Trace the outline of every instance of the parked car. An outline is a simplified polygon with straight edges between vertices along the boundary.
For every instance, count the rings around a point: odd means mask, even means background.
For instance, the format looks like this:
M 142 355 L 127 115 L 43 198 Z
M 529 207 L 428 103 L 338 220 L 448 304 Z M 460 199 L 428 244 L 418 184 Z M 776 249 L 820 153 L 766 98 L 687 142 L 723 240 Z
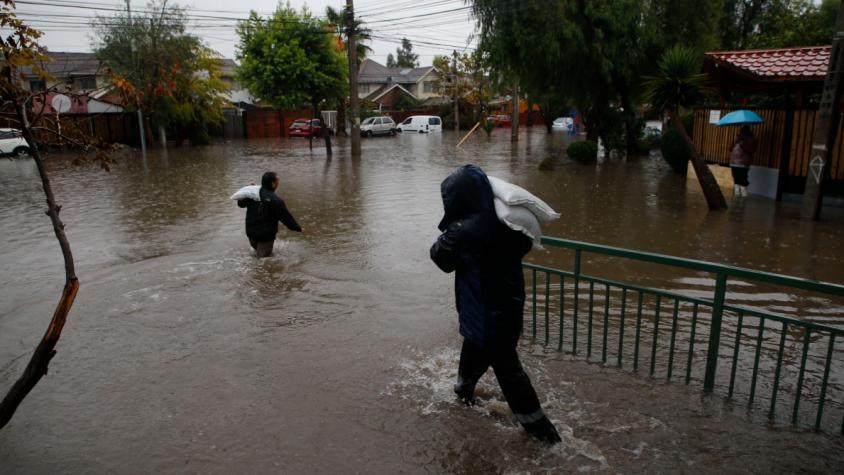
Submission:
M 492 115 L 487 118 L 487 120 L 492 122 L 495 126 L 500 127 L 512 127 L 512 120 L 510 115 Z
M 650 139 L 657 138 L 661 137 L 662 133 L 662 125 L 661 121 L 647 121 L 643 130 L 642 134 L 642 138 L 646 138 Z
M 569 117 L 559 117 L 553 121 L 552 125 L 552 129 L 569 131 L 572 130 L 574 123 L 573 119 Z
M 14 155 L 18 156 L 27 155 L 30 153 L 30 149 L 20 130 L 9 128 L 0 128 L 0 154 L 7 155 Z
M 396 131 L 396 124 L 393 119 L 387 116 L 381 117 L 370 117 L 366 119 L 361 123 L 360 130 L 361 136 L 370 137 L 374 135 L 394 135 Z
M 410 116 L 397 126 L 396 130 L 399 132 L 409 131 L 422 133 L 442 131 L 442 121 L 439 116 L 419 115 L 417 116 Z
M 319 119 L 312 119 L 310 120 L 302 118 L 295 120 L 291 125 L 288 131 L 288 135 L 291 137 L 303 137 L 307 138 L 311 136 L 311 134 L 315 137 L 320 137 L 322 134 L 322 129 Z

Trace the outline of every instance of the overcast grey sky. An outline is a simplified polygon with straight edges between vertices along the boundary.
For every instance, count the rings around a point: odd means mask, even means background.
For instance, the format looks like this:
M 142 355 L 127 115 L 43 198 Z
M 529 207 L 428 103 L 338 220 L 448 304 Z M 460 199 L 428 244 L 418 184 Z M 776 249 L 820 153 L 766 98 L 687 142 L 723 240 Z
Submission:
M 475 43 L 467 44 L 475 27 L 467 6 L 462 0 L 355 0 L 355 9 L 376 37 L 370 45 L 374 51 L 371 58 L 384 63 L 388 53 L 394 53 L 403 35 L 410 39 L 422 65 L 429 65 L 436 54 L 450 54 L 453 49 L 470 51 Z M 52 51 L 91 51 L 91 30 L 87 23 L 97 14 L 107 16 L 117 14 L 113 9 L 126 9 L 126 0 L 17 0 L 18 15 L 46 33 L 40 42 Z M 207 44 L 225 57 L 234 58 L 237 39 L 234 27 L 235 18 L 245 18 L 252 9 L 263 15 L 269 15 L 278 4 L 278 0 L 169 0 L 173 3 L 188 7 L 188 13 L 193 16 L 191 32 L 203 38 Z M 298 9 L 305 5 L 317 16 L 324 16 L 326 5 L 342 10 L 346 0 L 291 0 L 289 4 Z M 131 0 L 131 7 L 135 12 L 146 8 L 146 0 Z

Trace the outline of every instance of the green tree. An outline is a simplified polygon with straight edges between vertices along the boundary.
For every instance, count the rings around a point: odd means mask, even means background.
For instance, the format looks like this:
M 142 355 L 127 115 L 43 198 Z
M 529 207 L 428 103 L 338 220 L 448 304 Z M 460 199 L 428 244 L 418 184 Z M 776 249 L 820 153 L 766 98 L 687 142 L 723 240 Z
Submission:
M 802 46 L 809 46 L 830 44 L 834 33 L 835 22 L 839 0 L 825 0 L 821 5 L 815 5 L 811 0 L 789 0 L 775 3 L 761 15 L 760 26 L 747 41 L 747 47 L 752 48 L 776 48 Z
M 635 118 L 634 100 L 638 83 L 638 69 L 643 61 L 643 48 L 640 33 L 643 0 L 609 0 L 554 2 L 539 0 L 522 0 L 516 9 L 508 0 L 473 0 L 473 11 L 478 23 L 479 48 L 489 55 L 493 75 L 499 83 L 518 81 L 521 89 L 546 109 L 543 115 L 550 117 L 569 104 L 575 105 L 584 117 L 589 140 L 611 134 L 606 119 L 612 108 L 623 107 L 625 116 Z
M 388 54 L 387 61 L 387 66 L 391 67 L 414 68 L 419 66 L 418 55 L 413 52 L 412 43 L 406 38 L 402 38 L 402 42 L 400 47 L 396 49 L 396 54 L 395 58 L 392 54 Z
M 189 138 L 195 143 L 208 142 L 208 130 L 210 126 L 222 122 L 227 86 L 220 78 L 221 60 L 215 52 L 204 45 L 198 37 L 187 32 L 189 20 L 184 9 L 165 0 L 152 0 L 146 9 L 134 14 L 130 20 L 128 12 L 121 12 L 111 16 L 97 16 L 92 22 L 96 43 L 95 50 L 98 57 L 110 68 L 129 81 L 134 88 L 141 92 L 140 107 L 150 115 L 153 122 L 162 127 L 176 129 L 180 139 Z
M 684 140 L 689 150 L 691 161 L 710 210 L 726 209 L 727 205 L 719 186 L 703 158 L 697 151 L 683 125 L 680 115 L 680 109 L 694 105 L 702 99 L 705 89 L 706 75 L 700 73 L 699 54 L 687 47 L 675 46 L 664 53 L 659 62 L 658 74 L 645 79 L 646 97 L 652 107 L 668 114 L 673 128 Z
M 819 4 L 811 0 L 724 0 L 721 21 L 721 49 L 769 48 L 829 44 L 833 35 L 835 19 L 839 4 L 838 0 L 822 0 Z
M 317 118 L 320 103 L 334 103 L 345 98 L 348 92 L 348 74 L 347 63 L 330 24 L 314 18 L 306 7 L 298 12 L 291 7 L 279 5 L 273 15 L 265 20 L 252 10 L 249 19 L 238 24 L 237 31 L 240 39 L 237 48 L 237 56 L 240 61 L 239 76 L 243 84 L 256 96 L 280 108 L 291 108 L 309 104 Z M 329 155 L 330 143 L 327 132 L 324 136 Z

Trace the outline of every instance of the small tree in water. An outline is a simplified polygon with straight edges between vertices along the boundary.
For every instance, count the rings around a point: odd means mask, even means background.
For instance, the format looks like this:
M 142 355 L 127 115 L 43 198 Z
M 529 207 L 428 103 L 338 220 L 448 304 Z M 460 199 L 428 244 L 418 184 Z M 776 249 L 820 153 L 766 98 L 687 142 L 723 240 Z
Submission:
M 710 210 L 727 209 L 727 204 L 718 184 L 701 155 L 697 152 L 691 139 L 683 126 L 679 111 L 681 107 L 688 107 L 702 100 L 707 75 L 698 73 L 700 66 L 697 54 L 691 49 L 677 45 L 666 51 L 660 60 L 658 75 L 645 78 L 646 98 L 655 109 L 666 112 L 674 129 L 684 140 L 689 150 L 692 164 Z
M 35 132 L 59 138 L 63 143 L 78 145 L 84 154 L 96 148 L 96 158 L 102 168 L 107 170 L 112 159 L 105 152 L 107 146 L 79 130 L 71 130 L 61 134 L 44 106 L 48 91 L 33 92 L 25 89 L 21 83 L 33 77 L 48 83 L 53 80 L 42 66 L 48 59 L 38 41 L 43 33 L 28 26 L 15 16 L 13 0 L 0 0 L 0 26 L 5 32 L 0 38 L 3 56 L 0 71 L 0 97 L 5 107 L 2 114 L 19 127 L 27 143 L 30 155 L 38 170 L 47 204 L 46 213 L 50 220 L 63 257 L 65 270 L 65 285 L 48 327 L 21 376 L 12 386 L 0 403 L 0 429 L 8 424 L 20 404 L 47 372 L 49 363 L 56 353 L 55 349 L 79 288 L 72 252 L 65 231 L 65 226 L 60 217 L 61 206 L 57 203 L 46 168 L 35 137 Z M 113 76 L 116 83 L 124 82 L 119 77 Z

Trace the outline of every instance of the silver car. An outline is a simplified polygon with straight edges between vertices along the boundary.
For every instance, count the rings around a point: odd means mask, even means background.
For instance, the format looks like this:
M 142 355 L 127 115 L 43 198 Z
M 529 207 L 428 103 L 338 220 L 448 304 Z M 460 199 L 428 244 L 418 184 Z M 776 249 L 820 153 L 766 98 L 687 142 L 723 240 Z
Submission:
M 385 116 L 381 117 L 371 117 L 366 119 L 361 123 L 360 130 L 361 136 L 370 137 L 374 135 L 395 135 L 396 129 L 396 125 L 392 118 Z

